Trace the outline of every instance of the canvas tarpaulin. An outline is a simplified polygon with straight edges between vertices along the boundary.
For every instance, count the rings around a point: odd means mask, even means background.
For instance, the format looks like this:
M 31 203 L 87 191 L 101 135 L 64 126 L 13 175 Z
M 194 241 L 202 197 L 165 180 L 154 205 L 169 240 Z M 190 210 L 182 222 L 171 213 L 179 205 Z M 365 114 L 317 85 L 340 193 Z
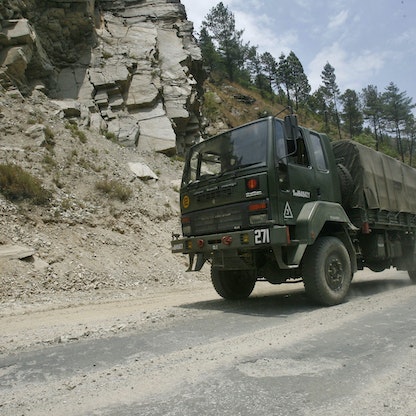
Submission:
M 416 170 L 393 158 L 353 141 L 346 140 L 332 143 L 333 149 L 337 163 L 343 164 L 349 171 L 353 180 L 354 188 L 350 204 L 351 208 L 376 209 L 395 212 L 416 213 Z

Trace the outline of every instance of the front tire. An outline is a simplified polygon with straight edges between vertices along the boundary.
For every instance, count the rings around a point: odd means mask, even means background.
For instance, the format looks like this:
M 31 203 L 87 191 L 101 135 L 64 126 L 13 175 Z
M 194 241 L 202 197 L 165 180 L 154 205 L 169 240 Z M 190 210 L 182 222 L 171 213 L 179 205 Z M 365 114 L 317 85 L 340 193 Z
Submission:
M 306 294 L 312 299 L 322 305 L 326 306 L 330 306 L 342 303 L 347 295 L 352 279 L 351 264 L 348 252 L 344 245 L 338 238 L 332 237 L 320 237 L 313 245 L 309 247 L 305 255 L 302 268 L 303 278 Z
M 220 270 L 217 268 L 211 268 L 211 278 L 213 286 L 218 294 L 225 299 L 231 300 L 246 299 L 252 292 L 256 282 L 256 277 L 252 272 L 244 270 Z

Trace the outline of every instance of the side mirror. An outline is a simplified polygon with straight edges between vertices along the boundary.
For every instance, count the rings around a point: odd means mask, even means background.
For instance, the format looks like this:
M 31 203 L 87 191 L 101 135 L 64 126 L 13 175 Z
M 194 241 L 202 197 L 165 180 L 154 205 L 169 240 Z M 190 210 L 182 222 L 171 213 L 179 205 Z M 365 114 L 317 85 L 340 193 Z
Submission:
M 299 136 L 299 129 L 298 125 L 297 116 L 293 114 L 291 115 L 285 116 L 284 121 L 287 139 L 290 140 L 295 141 Z
M 287 116 L 285 116 L 284 121 L 285 128 L 287 141 L 287 145 L 288 153 L 291 154 L 296 151 L 296 141 L 300 135 L 299 130 L 297 116 L 293 114 Z

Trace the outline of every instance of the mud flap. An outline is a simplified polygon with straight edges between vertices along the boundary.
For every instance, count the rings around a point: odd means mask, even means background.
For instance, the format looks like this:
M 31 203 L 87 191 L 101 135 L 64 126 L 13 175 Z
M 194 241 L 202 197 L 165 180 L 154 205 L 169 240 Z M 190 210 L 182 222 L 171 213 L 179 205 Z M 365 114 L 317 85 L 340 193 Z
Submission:
M 189 265 L 187 270 L 185 271 L 187 272 L 196 271 L 200 271 L 202 268 L 205 262 L 205 258 L 203 254 L 201 253 L 199 253 L 195 256 L 197 256 L 196 264 L 194 270 L 193 267 L 195 254 L 189 254 Z

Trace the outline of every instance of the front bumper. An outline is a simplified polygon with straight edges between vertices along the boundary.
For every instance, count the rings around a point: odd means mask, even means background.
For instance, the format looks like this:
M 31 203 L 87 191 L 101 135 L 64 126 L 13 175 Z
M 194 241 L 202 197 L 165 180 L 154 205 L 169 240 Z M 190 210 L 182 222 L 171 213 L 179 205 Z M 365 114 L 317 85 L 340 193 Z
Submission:
M 193 237 L 174 238 L 171 242 L 172 253 L 193 254 L 204 254 L 206 258 L 218 251 L 235 250 L 255 250 L 263 248 L 267 246 L 288 245 L 287 226 L 276 226 L 240 231 L 235 231 L 226 233 L 212 234 Z

